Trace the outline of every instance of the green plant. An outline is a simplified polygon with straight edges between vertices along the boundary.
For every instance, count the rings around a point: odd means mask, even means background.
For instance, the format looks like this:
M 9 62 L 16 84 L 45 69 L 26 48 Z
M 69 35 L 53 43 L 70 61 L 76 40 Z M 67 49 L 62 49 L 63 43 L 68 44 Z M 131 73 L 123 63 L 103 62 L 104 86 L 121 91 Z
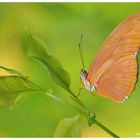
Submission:
M 3 105 L 8 105 L 12 108 L 22 95 L 22 92 L 40 92 L 51 98 L 55 101 L 60 102 L 60 103 L 77 111 L 77 115 L 71 118 L 65 118 L 59 122 L 59 123 L 55 131 L 53 136 L 56 137 L 65 137 L 69 136 L 78 137 L 80 136 L 80 128 L 79 123 L 80 125 L 81 116 L 82 116 L 86 117 L 89 125 L 95 124 L 112 136 L 114 137 L 118 137 L 116 134 L 107 128 L 97 120 L 95 115 L 94 112 L 90 112 L 86 106 L 84 104 L 76 95 L 70 88 L 70 76 L 68 72 L 64 70 L 61 64 L 58 60 L 58 59 L 51 55 L 49 55 L 45 48 L 46 48 L 44 43 L 36 37 L 32 36 L 30 32 L 26 31 L 25 44 L 24 42 L 25 51 L 27 56 L 35 61 L 46 70 L 46 71 L 51 77 L 54 82 L 60 86 L 65 90 L 66 90 L 70 97 L 77 105 L 78 106 L 74 106 L 58 97 L 52 92 L 49 91 L 51 90 L 45 89 L 45 90 L 41 88 L 28 79 L 29 78 L 25 76 L 19 72 L 15 70 L 11 69 L 1 66 L 0 68 L 8 72 L 10 74 L 7 76 L 0 76 L 0 104 Z

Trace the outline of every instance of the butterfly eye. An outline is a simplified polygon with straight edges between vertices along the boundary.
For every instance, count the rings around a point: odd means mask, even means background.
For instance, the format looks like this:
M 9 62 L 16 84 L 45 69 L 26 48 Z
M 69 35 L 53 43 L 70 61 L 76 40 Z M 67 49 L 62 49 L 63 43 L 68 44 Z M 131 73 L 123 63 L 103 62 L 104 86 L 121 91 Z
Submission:
M 82 70 L 80 76 L 82 79 L 87 77 L 87 72 Z

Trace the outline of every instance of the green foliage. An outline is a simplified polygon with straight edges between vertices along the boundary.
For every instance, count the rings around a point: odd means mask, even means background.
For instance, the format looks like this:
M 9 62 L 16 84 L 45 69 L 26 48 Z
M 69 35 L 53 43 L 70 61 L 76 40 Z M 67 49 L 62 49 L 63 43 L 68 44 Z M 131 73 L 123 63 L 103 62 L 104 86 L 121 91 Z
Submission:
M 0 68 L 1 68 L 7 71 L 8 73 L 9 71 L 9 75 L 7 76 L 0 76 L 0 105 L 3 106 L 7 106 L 7 105 L 11 107 L 16 103 L 24 91 L 25 92 L 29 92 L 38 90 L 38 88 L 30 81 L 24 77 L 23 77 L 21 73 L 15 70 L 9 69 L 1 66 Z
M 80 115 L 77 115 L 71 118 L 65 118 L 59 121 L 59 122 L 57 126 L 55 131 L 54 132 L 53 136 L 56 137 L 80 137 L 81 132 L 80 129 L 79 125 L 80 121 L 80 117 L 81 119 Z
M 68 72 L 64 70 L 61 64 L 57 58 L 53 56 L 49 55 L 48 54 L 45 48 L 46 48 L 46 46 L 41 40 L 34 36 L 33 37 L 29 31 L 26 31 L 26 38 L 25 49 L 27 56 L 32 58 L 34 60 L 40 64 L 45 68 L 52 78 L 54 82 L 55 82 L 70 93 L 72 96 L 71 98 L 76 102 L 82 106 L 84 106 L 81 102 L 75 95 L 71 90 L 70 87 L 70 76 Z
M 47 70 L 52 78 L 55 82 L 66 90 L 69 91 L 70 89 L 69 90 L 70 82 L 70 76 L 63 68 L 61 64 L 56 57 L 49 55 L 48 54 L 45 48 L 46 48 L 46 45 L 36 37 L 31 35 L 32 34 L 28 32 L 26 33 L 27 37 L 26 35 L 27 42 L 26 47 L 27 45 L 26 52 L 28 57 L 30 57 L 37 62 L 42 65 L 45 69 L 46 70 Z
M 10 74 L 13 74 L 18 75 L 22 77 L 24 77 L 21 73 L 15 70 L 1 66 L 0 65 L 0 69 L 2 69 L 6 71 Z
M 9 72 L 9 76 L 0 76 L 0 105 L 4 106 L 7 105 L 11 107 L 17 102 L 21 94 L 21 93 L 26 92 L 35 91 L 39 91 L 45 94 L 64 105 L 72 108 L 73 109 L 78 111 L 82 115 L 87 116 L 87 119 L 90 127 L 93 123 L 95 123 L 100 127 L 110 134 L 115 137 L 119 137 L 103 125 L 97 121 L 95 119 L 95 114 L 91 112 L 87 113 L 87 111 L 85 107 L 85 112 L 74 107 L 56 96 L 49 93 L 49 90 L 43 90 L 34 84 L 25 77 L 19 72 L 15 70 L 0 66 L 0 68 Z M 65 118 L 59 122 L 59 123 L 55 131 L 53 136 L 56 137 L 80 137 L 80 130 L 79 123 L 80 115 L 78 115 L 71 118 Z
M 88 112 L 87 108 L 86 108 L 80 100 L 75 95 L 71 90 L 70 87 L 70 77 L 69 73 L 64 70 L 61 64 L 58 60 L 58 59 L 53 56 L 49 55 L 48 54 L 45 48 L 46 48 L 45 44 L 36 37 L 32 36 L 30 32 L 28 30 L 26 33 L 26 41 L 25 48 L 27 56 L 32 58 L 34 60 L 40 64 L 47 70 L 54 81 L 55 82 L 66 90 L 72 95 L 71 98 L 82 107 L 82 110 L 75 108 L 66 102 L 59 98 L 54 95 L 51 94 L 46 91 L 46 94 L 57 101 L 61 103 L 74 109 L 78 110 L 78 112 L 87 117 L 87 119 L 90 127 L 95 121 L 95 114 L 91 112 Z M 71 130 L 72 126 L 74 126 L 75 122 L 77 119 L 73 118 L 71 119 L 65 119 L 61 121 L 60 122 L 54 134 L 55 137 L 61 137 L 68 136 L 68 134 L 71 136 L 75 134 L 76 136 L 76 133 Z

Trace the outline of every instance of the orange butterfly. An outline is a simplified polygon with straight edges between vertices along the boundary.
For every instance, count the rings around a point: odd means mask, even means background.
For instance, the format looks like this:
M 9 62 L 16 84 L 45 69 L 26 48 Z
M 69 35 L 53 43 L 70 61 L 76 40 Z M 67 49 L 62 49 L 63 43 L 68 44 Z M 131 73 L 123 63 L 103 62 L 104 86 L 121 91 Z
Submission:
M 114 101 L 117 102 L 121 103 L 125 101 L 131 94 L 134 88 L 137 81 L 137 76 L 138 72 L 137 71 L 138 67 L 137 60 L 137 54 L 139 50 L 140 46 L 140 13 L 138 13 L 130 17 L 120 24 L 109 36 L 105 42 L 102 49 L 100 51 L 93 62 L 92 62 L 90 67 L 89 72 L 87 72 L 83 69 L 81 70 L 80 77 L 82 82 L 86 89 L 90 91 L 91 92 L 95 90 L 97 90 L 98 94 Z

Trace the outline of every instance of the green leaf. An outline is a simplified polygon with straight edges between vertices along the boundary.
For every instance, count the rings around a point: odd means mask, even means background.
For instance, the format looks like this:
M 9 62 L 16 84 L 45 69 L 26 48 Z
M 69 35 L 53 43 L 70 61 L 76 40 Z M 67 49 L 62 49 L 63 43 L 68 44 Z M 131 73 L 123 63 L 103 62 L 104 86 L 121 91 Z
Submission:
M 80 129 L 80 125 L 79 127 L 80 121 L 80 115 L 77 115 L 71 118 L 65 118 L 59 121 L 58 125 L 57 126 L 53 135 L 53 137 L 80 137 L 80 131 L 81 133 Z
M 47 70 L 47 71 L 55 83 L 56 83 L 63 88 L 68 91 L 68 93 L 72 95 L 73 97 L 72 99 L 83 107 L 84 106 L 81 102 L 75 95 L 71 90 L 70 87 L 70 76 L 68 72 L 64 70 L 61 64 L 56 57 L 49 55 L 46 50 L 46 45 L 36 37 L 31 35 L 31 34 L 28 30 L 26 33 L 26 43 L 24 43 L 25 50 L 28 57 L 30 57 L 37 62 Z
M 21 73 L 15 70 L 1 66 L 0 65 L 0 69 L 2 69 L 6 71 L 10 74 L 14 74 L 18 75 L 22 77 L 24 77 Z
M 7 76 L 0 76 L 0 106 L 7 106 L 7 105 L 11 107 L 16 103 L 21 96 L 23 92 L 28 92 L 40 90 L 37 86 L 30 81 L 19 72 L 15 70 L 3 67 L 4 66 L 0 66 L 0 68 L 1 68 L 7 71 L 8 73 L 9 71 L 9 75 Z
M 87 116 L 87 118 L 89 126 L 91 126 L 94 122 L 95 124 L 95 117 L 96 119 L 95 113 L 91 112 L 89 112 Z
M 45 44 L 36 37 L 32 36 L 28 31 L 26 34 L 27 40 L 26 40 L 27 42 L 25 46 L 26 46 L 26 52 L 28 57 L 30 57 L 37 62 L 43 66 L 49 73 L 51 77 L 55 82 L 66 90 L 70 93 L 70 88 L 69 90 L 70 82 L 70 77 L 69 73 L 64 70 L 61 64 L 56 57 L 52 56 L 53 55 L 48 55 L 48 54 L 45 48 L 46 48 Z
M 0 105 L 3 106 L 7 105 L 12 106 L 15 104 L 23 92 L 29 92 L 38 90 L 38 89 L 33 83 L 26 79 L 19 76 L 0 76 Z

